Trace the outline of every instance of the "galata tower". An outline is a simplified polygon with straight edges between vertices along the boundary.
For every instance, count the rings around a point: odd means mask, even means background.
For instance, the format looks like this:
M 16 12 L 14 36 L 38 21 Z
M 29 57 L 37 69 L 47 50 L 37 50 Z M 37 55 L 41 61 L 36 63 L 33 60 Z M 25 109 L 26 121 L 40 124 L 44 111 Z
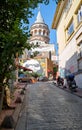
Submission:
M 49 44 L 50 38 L 49 39 L 49 34 L 50 32 L 47 24 L 45 24 L 44 20 L 40 12 L 40 10 L 37 15 L 36 20 L 32 26 L 31 25 L 30 31 L 31 35 L 30 40 L 31 45 L 33 42 L 36 46 L 37 44 L 41 46 L 43 44 Z

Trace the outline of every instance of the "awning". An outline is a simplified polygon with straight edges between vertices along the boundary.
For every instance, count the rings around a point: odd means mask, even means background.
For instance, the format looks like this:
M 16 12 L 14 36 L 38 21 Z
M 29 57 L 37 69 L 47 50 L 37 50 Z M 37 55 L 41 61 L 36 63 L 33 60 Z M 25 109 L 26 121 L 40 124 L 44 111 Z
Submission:
M 22 66 L 20 65 L 18 65 L 19 68 L 24 70 L 27 71 L 34 71 L 30 69 Z

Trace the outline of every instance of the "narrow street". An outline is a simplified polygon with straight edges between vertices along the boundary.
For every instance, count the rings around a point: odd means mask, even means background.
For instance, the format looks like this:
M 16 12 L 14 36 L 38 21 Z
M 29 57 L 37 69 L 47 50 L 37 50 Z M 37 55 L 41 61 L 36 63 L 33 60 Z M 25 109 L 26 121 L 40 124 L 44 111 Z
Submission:
M 82 100 L 81 98 L 76 96 L 61 89 L 53 85 L 53 83 L 49 82 L 37 82 L 39 83 L 31 84 L 27 85 L 27 88 L 24 102 L 22 108 L 21 112 L 20 113 L 18 122 L 15 130 L 82 130 Z

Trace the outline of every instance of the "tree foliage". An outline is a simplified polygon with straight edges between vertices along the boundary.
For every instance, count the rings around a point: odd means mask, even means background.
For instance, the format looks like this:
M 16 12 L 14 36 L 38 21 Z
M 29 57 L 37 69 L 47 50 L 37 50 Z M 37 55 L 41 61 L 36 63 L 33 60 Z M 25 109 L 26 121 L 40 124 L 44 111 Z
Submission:
M 9 74 L 10 74 L 13 68 L 12 67 L 13 65 L 16 52 L 18 52 L 18 54 L 21 54 L 24 49 L 26 48 L 30 49 L 31 46 L 26 42 L 30 36 L 28 28 L 29 24 L 29 18 L 33 16 L 33 12 L 32 14 L 33 9 L 37 7 L 38 5 L 38 3 L 43 3 L 48 4 L 49 1 L 47 0 L 35 0 L 37 1 L 31 0 L 0 0 L 0 58 L 1 56 L 0 63 L 0 83 L 3 83 L 4 78 L 7 77 L 9 78 Z M 26 26 L 22 26 L 22 24 L 23 22 L 23 25 L 27 25 Z
M 26 42 L 30 36 L 28 28 L 29 24 L 29 17 L 30 19 L 33 15 L 32 11 L 38 6 L 38 3 L 42 3 L 47 4 L 49 3 L 49 0 L 35 0 L 37 1 L 31 0 L 0 0 L 0 58 L 1 56 L 0 64 L 0 82 L 2 82 L 1 80 L 3 80 L 7 75 L 10 71 L 10 67 L 14 62 L 14 58 L 17 51 L 20 55 L 25 48 L 31 49 L 30 48 L 31 46 Z M 58 2 L 58 0 L 54 0 L 57 2 Z M 5 73 L 6 71 L 7 73 L 7 74 Z M 22 24 L 23 22 L 23 26 Z
M 21 54 L 25 48 L 30 49 L 31 47 L 27 41 L 28 40 L 30 35 L 29 32 L 28 25 L 29 27 L 29 17 L 30 19 L 33 15 L 33 11 L 38 5 L 40 3 L 48 4 L 49 2 L 49 0 L 0 0 L 0 86 L 4 86 L 4 79 L 6 79 L 5 83 L 6 82 L 11 78 L 11 72 L 15 69 L 14 62 L 16 55 L 17 52 L 19 56 Z
M 14 61 L 16 56 L 16 53 L 18 53 L 18 55 L 22 54 L 23 50 L 26 48 L 30 49 L 31 46 L 27 42 L 28 39 L 30 35 L 29 32 L 28 28 L 29 24 L 29 17 L 30 19 L 33 15 L 32 13 L 33 9 L 37 7 L 38 5 L 38 3 L 40 3 L 44 2 L 46 5 L 48 1 L 44 0 L 35 0 L 37 1 L 29 0 L 0 0 L 0 91 L 2 91 L 2 95 L 0 101 L 1 99 L 0 106 L 0 112 L 2 108 L 4 93 L 4 88 L 6 83 L 7 85 L 8 80 L 11 78 L 11 74 L 15 69 Z M 27 26 L 22 26 L 22 22 L 25 25 Z

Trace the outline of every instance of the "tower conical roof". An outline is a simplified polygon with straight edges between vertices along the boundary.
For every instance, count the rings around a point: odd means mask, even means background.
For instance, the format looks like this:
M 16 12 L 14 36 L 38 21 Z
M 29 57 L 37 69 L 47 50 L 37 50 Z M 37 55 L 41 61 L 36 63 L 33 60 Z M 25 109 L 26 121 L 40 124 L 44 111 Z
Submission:
M 44 23 L 44 20 L 42 16 L 40 10 L 37 15 L 37 17 L 35 23 Z

